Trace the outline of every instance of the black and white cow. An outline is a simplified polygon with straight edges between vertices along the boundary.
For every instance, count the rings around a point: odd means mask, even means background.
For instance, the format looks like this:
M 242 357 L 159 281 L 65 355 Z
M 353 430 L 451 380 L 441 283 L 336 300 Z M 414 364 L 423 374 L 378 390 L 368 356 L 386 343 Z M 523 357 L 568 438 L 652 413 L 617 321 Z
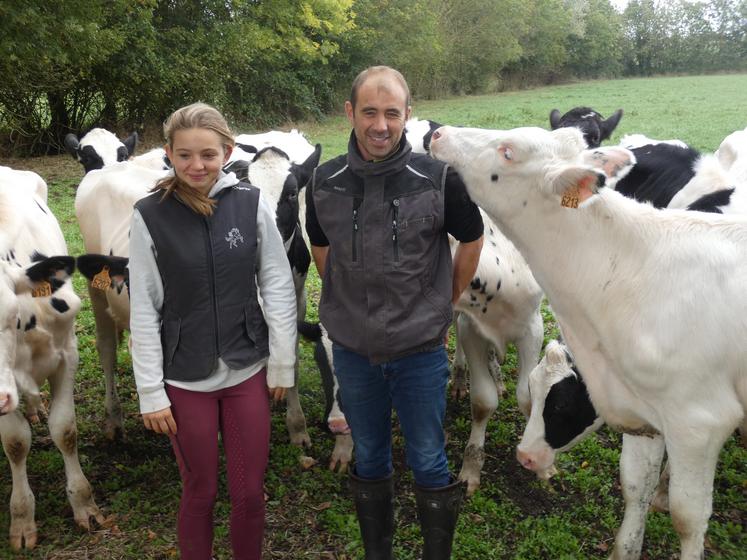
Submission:
M 570 129 L 521 128 L 507 131 L 445 127 L 433 133 L 431 152 L 456 168 L 465 181 L 469 193 L 518 247 L 545 293 L 586 384 L 594 407 L 609 425 L 628 434 L 652 436 L 636 438 L 635 453 L 650 468 L 634 470 L 640 484 L 657 479 L 665 447 L 670 464 L 669 507 L 681 544 L 681 558 L 702 559 L 707 522 L 711 512 L 714 474 L 720 450 L 727 438 L 747 420 L 747 347 L 747 320 L 736 310 L 747 306 L 744 282 L 747 277 L 747 221 L 745 217 L 659 209 L 629 199 L 604 186 L 623 176 L 635 162 L 631 151 L 619 147 L 588 150 L 580 132 Z M 626 550 L 623 541 L 615 544 L 615 558 L 637 557 L 641 550 Z M 691 317 L 698 317 L 698 328 L 693 330 Z
M 26 464 L 31 444 L 31 431 L 28 420 L 37 422 L 44 409 L 39 388 L 47 381 L 52 392 L 47 424 L 51 437 L 63 456 L 67 483 L 66 491 L 77 524 L 89 529 L 91 517 L 101 524 L 104 518 L 94 501 L 90 485 L 82 471 L 78 457 L 73 391 L 75 375 L 79 360 L 74 321 L 82 303 L 72 288 L 70 277 L 74 269 L 74 259 L 68 256 L 63 234 L 45 199 L 26 184 L 28 173 L 18 172 L 18 184 L 14 180 L 14 172 L 5 168 L 0 174 L 0 438 L 12 472 L 13 484 L 10 499 L 10 545 L 12 549 L 32 548 L 36 545 L 35 498 L 28 481 Z M 19 403 L 25 407 L 23 415 Z
M 610 137 L 614 131 L 623 115 L 623 110 L 619 109 L 612 114 L 609 118 L 604 119 L 600 113 L 588 107 L 575 107 L 561 116 L 559 110 L 555 109 L 552 110 L 549 117 L 552 130 L 565 127 L 572 127 L 577 128 L 581 131 L 586 142 L 589 148 L 595 148 L 600 146 L 602 142 Z

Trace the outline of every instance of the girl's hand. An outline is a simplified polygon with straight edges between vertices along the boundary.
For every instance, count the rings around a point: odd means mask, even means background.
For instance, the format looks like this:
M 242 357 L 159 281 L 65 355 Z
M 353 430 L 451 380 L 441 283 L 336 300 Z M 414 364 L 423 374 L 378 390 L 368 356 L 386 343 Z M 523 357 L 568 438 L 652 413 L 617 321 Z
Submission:
M 286 398 L 287 388 L 283 387 L 268 387 L 268 392 L 271 399 L 275 402 L 279 402 Z
M 146 413 L 142 414 L 143 421 L 146 428 L 155 431 L 153 432 L 169 435 L 175 435 L 177 432 L 177 426 L 170 407 L 150 413 Z

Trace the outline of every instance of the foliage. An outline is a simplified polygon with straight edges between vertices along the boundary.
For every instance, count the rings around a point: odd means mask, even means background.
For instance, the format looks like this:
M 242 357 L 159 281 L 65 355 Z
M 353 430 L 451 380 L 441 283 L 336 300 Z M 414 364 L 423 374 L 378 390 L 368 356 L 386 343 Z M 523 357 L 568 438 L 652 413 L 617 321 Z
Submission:
M 101 433 L 104 387 L 95 347 L 93 318 L 84 279 L 76 273 L 74 285 L 84 304 L 76 323 L 81 359 L 75 387 L 80 463 L 109 522 L 88 533 L 76 529 L 65 495 L 63 465 L 44 422 L 33 427 L 33 442 L 28 464 L 30 485 L 35 494 L 40 543 L 34 551 L 15 555 L 8 549 L 10 470 L 0 465 L 0 558 L 150 560 L 176 558 L 175 523 L 179 492 L 177 467 L 166 439 L 145 431 L 140 420 L 129 355 L 122 343 L 118 361 L 118 384 L 124 407 L 126 440 L 111 445 Z M 508 389 L 488 426 L 481 490 L 465 502 L 454 543 L 454 560 L 543 560 L 547 558 L 607 559 L 612 540 L 622 518 L 622 500 L 618 479 L 620 435 L 605 429 L 559 458 L 560 475 L 543 484 L 516 462 L 514 449 L 525 424 L 514 399 L 516 356 L 512 348 L 502 368 Z M 681 138 L 701 150 L 713 152 L 726 135 L 745 124 L 743 111 L 747 103 L 747 75 L 730 75 L 594 81 L 517 92 L 416 102 L 417 116 L 453 124 L 499 128 L 548 125 L 549 110 L 588 104 L 606 115 L 621 107 L 626 111 L 611 143 L 628 133 L 639 132 L 658 138 Z M 314 446 L 303 452 L 288 443 L 282 406 L 273 409 L 271 455 L 266 480 L 268 495 L 265 559 L 325 558 L 339 560 L 362 559 L 362 547 L 345 476 L 326 470 L 334 441 L 322 430 L 322 392 L 310 343 L 303 343 L 300 359 L 301 399 Z M 706 542 L 707 559 L 747 560 L 747 450 L 732 436 L 721 453 L 714 486 L 714 502 Z M 50 205 L 62 226 L 71 254 L 81 254 L 83 247 L 73 209 L 74 191 L 82 173 L 79 164 L 66 155 L 19 159 L 0 159 L 0 165 L 37 170 L 49 183 Z M 412 560 L 420 557 L 420 542 L 411 478 L 406 468 L 402 440 L 397 433 L 394 452 L 397 492 L 396 558 Z M 337 116 L 297 125 L 313 143 L 321 142 L 325 160 L 344 151 L 349 128 L 344 117 Z M 673 558 L 678 552 L 678 541 L 669 515 L 650 513 L 643 547 L 646 558 Z M 448 459 L 457 470 L 469 435 L 469 402 L 447 399 Z M 230 558 L 226 480 L 221 480 L 216 517 L 215 557 L 219 560 Z M 309 319 L 315 321 L 320 284 L 313 267 L 307 284 Z M 558 335 L 550 308 L 543 307 L 546 339 Z M 302 453 L 314 457 L 319 463 L 306 471 L 298 463 Z
M 621 15 L 608 0 L 307 0 L 109 0 L 7 0 L 0 5 L 0 144 L 20 155 L 60 152 L 63 138 L 68 131 L 80 133 L 99 125 L 124 133 L 158 126 L 176 107 L 199 100 L 216 105 L 245 129 L 265 128 L 286 121 L 322 117 L 339 106 L 354 75 L 371 64 L 387 64 L 401 69 L 417 99 L 434 99 L 443 96 L 492 92 L 583 78 L 742 71 L 747 70 L 747 0 L 631 0 Z

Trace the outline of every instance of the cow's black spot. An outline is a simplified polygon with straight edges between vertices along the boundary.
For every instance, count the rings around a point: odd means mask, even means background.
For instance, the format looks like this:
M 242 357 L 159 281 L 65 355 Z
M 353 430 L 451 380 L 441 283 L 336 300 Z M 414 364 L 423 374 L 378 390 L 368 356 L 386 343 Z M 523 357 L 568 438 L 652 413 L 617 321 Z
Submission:
M 50 303 L 54 309 L 60 313 L 64 313 L 70 309 L 70 308 L 66 301 L 61 299 L 56 298 L 52 297 Z
M 499 257 L 496 257 L 496 265 L 500 265 L 500 262 Z
M 736 189 L 732 188 L 730 189 L 724 189 L 713 192 L 703 196 L 687 207 L 687 210 L 716 213 L 723 213 L 720 207 L 727 206 L 730 202 L 731 196 Z
M 17 329 L 20 330 L 21 326 L 21 321 L 19 317 L 17 320 Z
M 474 277 L 470 284 L 470 287 L 475 290 L 480 288 L 481 284 L 480 279 L 479 277 Z
M 496 174 L 492 174 L 491 177 L 491 181 L 493 182 L 497 182 L 499 178 L 500 177 Z
M 28 331 L 36 327 L 36 319 L 35 315 L 32 314 L 28 321 L 24 327 L 24 331 Z
M 596 420 L 597 414 L 591 402 L 585 385 L 579 374 L 575 376 L 570 375 L 552 386 L 546 398 L 543 413 L 543 417 L 545 424 L 545 438 L 548 444 L 554 449 L 559 449 L 568 444 Z
M 499 279 L 497 283 L 496 289 L 497 291 L 500 290 L 502 281 Z

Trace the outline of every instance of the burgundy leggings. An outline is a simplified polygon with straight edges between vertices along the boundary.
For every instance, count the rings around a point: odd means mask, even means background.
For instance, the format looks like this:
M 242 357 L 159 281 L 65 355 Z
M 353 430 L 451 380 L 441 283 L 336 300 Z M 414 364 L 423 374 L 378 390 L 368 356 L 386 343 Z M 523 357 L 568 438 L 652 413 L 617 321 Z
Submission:
M 259 560 L 261 556 L 265 511 L 263 491 L 263 482 L 269 454 L 270 414 L 265 369 L 237 386 L 211 392 L 194 392 L 166 385 L 177 427 L 177 434 L 171 438 L 183 485 L 177 526 L 178 542 L 182 560 L 210 560 L 212 553 L 213 529 L 213 509 L 217 494 L 219 461 L 218 452 L 218 430 L 221 434 L 226 457 L 229 492 L 231 501 L 230 532 L 234 560 Z

